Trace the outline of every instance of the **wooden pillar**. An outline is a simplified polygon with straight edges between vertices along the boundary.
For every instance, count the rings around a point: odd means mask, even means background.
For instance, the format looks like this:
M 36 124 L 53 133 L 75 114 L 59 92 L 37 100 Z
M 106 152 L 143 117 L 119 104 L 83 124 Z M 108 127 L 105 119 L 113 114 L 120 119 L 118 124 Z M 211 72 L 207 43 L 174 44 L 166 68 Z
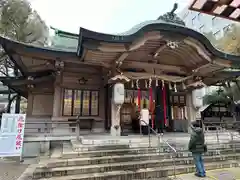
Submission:
M 187 93 L 186 100 L 187 114 L 188 120 L 187 118 L 188 122 L 187 124 L 188 126 L 188 132 L 190 132 L 190 125 L 192 121 L 196 121 L 196 114 L 197 112 L 195 108 L 194 108 L 192 95 L 192 91 L 190 91 Z
M 28 94 L 27 107 L 27 116 L 31 116 L 32 115 L 33 107 L 33 99 L 34 101 L 33 97 L 34 98 L 33 94 L 29 92 Z
M 21 100 L 21 96 L 18 94 L 16 98 L 15 109 L 15 113 L 20 113 L 20 106 Z
M 53 110 L 52 117 L 58 117 L 62 114 L 60 113 L 61 107 L 61 87 L 57 85 L 56 85 L 54 90 L 53 105 Z
M 21 97 L 18 92 L 17 94 L 15 106 L 15 113 L 20 113 L 20 107 Z M 17 67 L 15 65 L 14 68 L 14 73 L 15 77 L 19 77 L 19 72 Z
M 54 121 L 54 118 L 59 117 L 61 116 L 61 112 L 62 98 L 62 91 L 61 93 L 62 89 L 61 86 L 60 86 L 62 78 L 62 73 L 61 73 L 57 75 L 55 80 L 54 87 L 53 102 L 53 107 L 52 116 Z
M 108 83 L 107 85 L 105 85 L 104 90 L 105 92 L 104 91 L 105 104 L 104 102 L 105 111 L 104 109 L 105 115 L 105 130 L 110 130 L 111 124 L 111 111 L 108 110 L 111 108 L 111 96 L 109 95 L 109 91 L 110 89 Z

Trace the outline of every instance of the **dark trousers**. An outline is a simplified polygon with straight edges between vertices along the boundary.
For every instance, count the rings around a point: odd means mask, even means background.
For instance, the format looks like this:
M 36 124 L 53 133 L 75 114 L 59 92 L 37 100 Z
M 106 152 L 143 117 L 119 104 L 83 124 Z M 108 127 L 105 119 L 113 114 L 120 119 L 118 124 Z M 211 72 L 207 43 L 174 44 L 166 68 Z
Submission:
M 151 132 L 149 132 L 149 127 L 147 126 L 141 126 L 142 133 L 143 135 L 147 135 Z
M 194 161 L 196 168 L 196 173 L 200 176 L 204 177 L 206 174 L 204 166 L 203 157 L 202 159 L 202 154 L 200 153 L 194 153 L 192 154 L 193 156 Z
M 163 128 L 157 128 L 157 133 L 164 133 Z
M 134 133 L 139 133 L 139 129 L 140 127 L 139 123 L 139 119 L 132 119 L 132 129 Z

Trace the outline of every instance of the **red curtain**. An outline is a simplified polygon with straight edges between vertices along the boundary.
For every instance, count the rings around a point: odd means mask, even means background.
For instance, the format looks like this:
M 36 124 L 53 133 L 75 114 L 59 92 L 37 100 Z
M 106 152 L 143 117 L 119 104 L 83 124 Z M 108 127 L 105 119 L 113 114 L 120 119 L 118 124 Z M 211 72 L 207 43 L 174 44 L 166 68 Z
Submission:
M 153 103 L 153 94 L 152 87 L 150 87 L 149 90 L 149 107 L 151 115 L 152 127 L 153 129 L 154 127 L 154 122 L 153 109 L 153 105 L 152 107 Z
M 138 94 L 138 102 L 137 100 L 138 104 L 138 109 L 140 113 L 141 107 L 141 90 L 140 89 L 136 90 L 138 91 L 137 96 Z

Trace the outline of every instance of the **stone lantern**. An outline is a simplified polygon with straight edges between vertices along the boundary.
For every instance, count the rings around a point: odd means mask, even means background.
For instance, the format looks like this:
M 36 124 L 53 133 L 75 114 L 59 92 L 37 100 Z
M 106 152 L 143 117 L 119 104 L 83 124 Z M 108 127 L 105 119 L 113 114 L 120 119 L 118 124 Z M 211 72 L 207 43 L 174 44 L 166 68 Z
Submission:
M 120 116 L 120 112 L 122 104 L 124 103 L 125 94 L 125 90 L 124 85 L 125 83 L 130 81 L 130 79 L 122 74 L 119 74 L 109 79 L 108 83 L 112 84 L 113 88 L 112 94 L 111 107 L 111 135 L 114 136 L 120 136 L 121 134 Z

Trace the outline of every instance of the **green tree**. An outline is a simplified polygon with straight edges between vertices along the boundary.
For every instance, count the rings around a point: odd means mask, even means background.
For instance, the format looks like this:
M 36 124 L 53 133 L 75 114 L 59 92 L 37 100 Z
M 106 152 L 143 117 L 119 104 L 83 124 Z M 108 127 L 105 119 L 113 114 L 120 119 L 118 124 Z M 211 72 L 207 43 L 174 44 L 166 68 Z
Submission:
M 218 49 L 226 53 L 236 55 L 240 55 L 240 25 L 237 24 L 233 24 L 226 29 L 225 30 L 223 37 L 219 39 L 217 44 Z
M 222 51 L 226 53 L 236 55 L 240 55 L 240 25 L 234 23 L 229 26 L 229 27 L 224 29 L 224 33 L 222 37 L 222 38 L 219 39 L 214 41 L 215 47 L 221 51 Z M 224 92 L 222 92 L 220 96 L 219 96 L 217 92 L 212 93 L 205 96 L 204 99 L 207 104 L 213 102 L 219 101 L 224 102 L 228 102 L 229 100 L 228 96 L 229 97 L 231 97 L 233 101 L 237 102 L 240 98 L 240 95 L 239 80 L 235 78 L 234 83 L 231 83 L 231 87 L 226 87 L 225 85 Z M 236 65 L 231 68 L 240 69 L 240 65 Z M 206 36 L 211 38 L 212 39 L 211 33 L 210 33 Z
M 227 104 L 232 102 L 232 96 L 231 91 L 230 93 L 227 89 L 223 88 L 224 89 L 220 89 L 209 94 L 206 94 L 203 98 L 203 102 L 206 106 L 206 104 L 211 104 L 222 103 Z
M 30 3 L 26 0 L 5 0 L 7 1 L 2 1 L 0 5 L 0 34 L 17 41 L 44 46 L 48 43 L 49 32 L 48 28 L 44 22 L 40 17 L 37 12 L 32 9 Z
M 41 46 L 46 46 L 48 42 L 49 32 L 48 28 L 44 22 L 40 17 L 37 12 L 32 9 L 30 4 L 28 0 L 0 0 L 0 35 L 11 39 L 17 41 L 25 43 L 30 44 Z M 21 76 L 20 72 L 16 69 L 10 59 L 4 51 L 3 48 L 0 48 L 0 76 L 7 76 L 5 77 L 14 76 Z M 21 99 L 19 95 L 15 95 L 9 98 L 9 102 L 13 102 L 10 100 L 16 98 L 16 104 L 19 104 Z M 11 107 L 8 105 L 8 109 Z
M 48 44 L 49 32 L 48 28 L 44 22 L 40 17 L 37 12 L 32 9 L 30 3 L 26 0 L 2 0 L 0 3 L 0 35 L 10 38 L 10 39 L 25 43 L 32 44 L 40 46 L 44 46 Z M 13 65 L 9 59 L 7 55 L 1 47 L 0 50 L 0 74 L 7 76 L 13 76 L 13 69 L 12 71 Z

